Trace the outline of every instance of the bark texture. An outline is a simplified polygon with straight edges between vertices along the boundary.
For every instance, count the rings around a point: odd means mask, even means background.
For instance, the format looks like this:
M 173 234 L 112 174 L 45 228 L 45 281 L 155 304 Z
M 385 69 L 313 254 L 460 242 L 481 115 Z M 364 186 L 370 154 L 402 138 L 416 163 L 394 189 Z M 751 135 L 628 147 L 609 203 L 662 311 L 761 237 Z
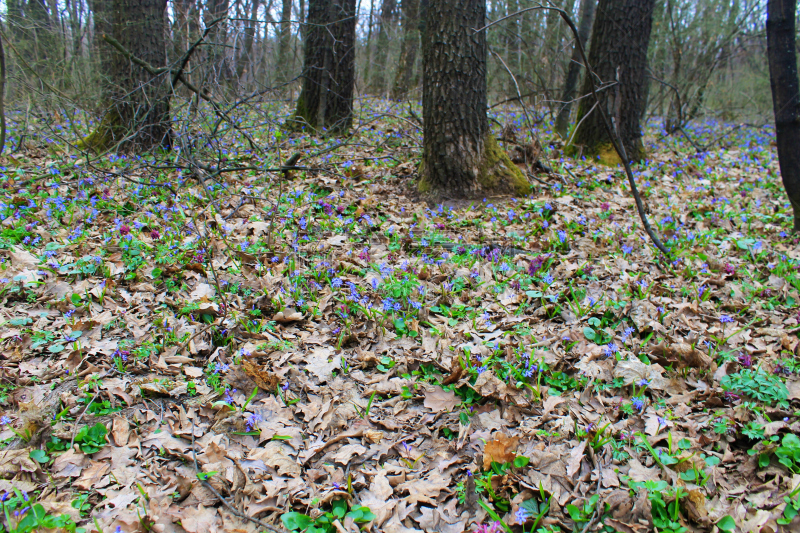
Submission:
M 283 84 L 291 78 L 291 64 L 290 55 L 291 33 L 292 0 L 282 0 L 282 5 L 281 20 L 279 28 L 280 33 L 279 38 L 279 50 L 278 81 Z
M 104 41 L 100 46 L 101 65 L 104 78 L 104 91 L 108 109 L 96 130 L 81 141 L 83 147 L 102 152 L 119 144 L 122 150 L 147 150 L 159 146 L 171 146 L 171 128 L 169 104 L 169 93 L 163 76 L 155 79 L 142 68 L 134 64 Z M 103 6 L 95 14 L 96 32 L 113 36 L 129 53 L 157 68 L 166 66 L 165 19 L 166 0 L 115 0 L 108 2 L 97 2 L 98 7 Z
M 356 0 L 310 0 L 308 10 L 305 49 L 305 60 L 303 74 L 303 83 L 294 118 L 295 122 L 318 131 L 326 130 L 331 133 L 340 133 L 348 130 L 352 124 L 353 96 L 355 81 L 355 52 Z
M 494 193 L 526 193 L 530 188 L 526 178 L 501 149 L 491 134 L 486 113 L 487 101 L 486 62 L 487 48 L 485 31 L 474 31 L 485 25 L 486 9 L 484 0 L 444 0 L 429 3 L 427 10 L 423 61 L 424 69 L 423 94 L 424 148 L 419 190 L 437 196 L 468 198 Z
M 419 43 L 419 0 L 402 0 L 402 13 L 403 37 L 399 59 L 391 94 L 392 99 L 397 100 L 403 99 L 411 87 L 414 69 Z
M 796 0 L 767 0 L 767 36 L 769 68 L 776 128 L 778 157 L 782 180 L 793 209 L 794 221 L 793 228 L 794 232 L 800 232 L 800 84 L 798 78 L 795 31 L 796 21 Z
M 645 157 L 640 124 L 645 98 L 647 51 L 650 38 L 655 0 L 599 0 L 592 32 L 592 45 L 589 52 L 588 60 L 593 70 L 604 84 L 616 82 L 615 86 L 599 91 L 600 103 L 614 123 L 630 161 L 638 161 Z M 577 119 L 579 125 L 574 139 L 575 153 L 580 146 L 583 155 L 600 157 L 601 161 L 610 164 L 619 163 L 618 158 L 607 135 L 600 112 L 595 111 L 586 117 L 595 103 L 593 98 L 584 98 L 580 103 Z M 583 86 L 582 94 L 592 93 L 588 75 Z
M 575 98 L 583 64 L 577 43 L 573 49 L 571 60 L 568 66 L 561 97 L 562 106 L 556 120 L 556 132 L 563 138 L 567 137 L 570 116 L 572 108 L 572 100 Z M 578 34 L 581 43 L 585 49 L 588 45 L 595 12 L 597 0 L 582 0 L 580 7 Z
M 375 53 L 375 67 L 370 88 L 374 94 L 382 94 L 385 89 L 386 81 L 385 75 L 389 44 L 389 35 L 394 25 L 394 18 L 397 4 L 397 0 L 383 0 L 382 4 L 377 41 L 377 45 Z

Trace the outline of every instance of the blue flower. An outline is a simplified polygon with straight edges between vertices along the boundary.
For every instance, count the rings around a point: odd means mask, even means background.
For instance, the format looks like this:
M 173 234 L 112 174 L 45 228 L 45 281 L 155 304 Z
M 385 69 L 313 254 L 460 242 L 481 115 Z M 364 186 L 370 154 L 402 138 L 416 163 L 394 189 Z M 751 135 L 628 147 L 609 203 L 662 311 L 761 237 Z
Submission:
M 640 411 L 642 411 L 643 410 L 645 406 L 645 402 L 643 398 L 639 397 L 635 397 L 633 398 L 632 398 L 631 402 L 634 408 Z
M 331 282 L 332 287 L 337 288 L 341 287 L 342 283 L 342 281 L 340 278 L 336 277 Z
M 517 522 L 521 524 L 527 521 L 529 514 L 527 510 L 521 507 L 520 507 L 515 514 L 515 519 L 516 517 Z
M 611 357 L 616 353 L 618 352 L 618 348 L 615 343 L 611 342 L 604 347 L 604 352 L 607 357 Z
M 734 319 L 731 317 L 727 315 L 721 315 L 719 319 L 721 323 L 730 323 L 734 322 Z

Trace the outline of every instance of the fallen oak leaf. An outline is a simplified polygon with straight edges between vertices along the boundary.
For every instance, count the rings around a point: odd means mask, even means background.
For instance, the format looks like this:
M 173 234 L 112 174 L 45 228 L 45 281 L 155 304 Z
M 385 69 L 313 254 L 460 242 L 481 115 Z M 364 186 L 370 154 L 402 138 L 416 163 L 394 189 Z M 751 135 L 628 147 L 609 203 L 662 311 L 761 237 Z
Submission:
M 461 399 L 452 391 L 446 391 L 440 387 L 434 387 L 425 393 L 424 407 L 429 408 L 433 413 L 447 412 L 451 412 L 455 407 L 461 403 Z
M 519 442 L 519 437 L 507 437 L 504 433 L 498 432 L 493 439 L 487 442 L 484 448 L 483 463 L 483 468 L 488 471 L 491 467 L 491 462 L 504 463 L 509 463 L 513 462 L 516 455 L 516 448 Z

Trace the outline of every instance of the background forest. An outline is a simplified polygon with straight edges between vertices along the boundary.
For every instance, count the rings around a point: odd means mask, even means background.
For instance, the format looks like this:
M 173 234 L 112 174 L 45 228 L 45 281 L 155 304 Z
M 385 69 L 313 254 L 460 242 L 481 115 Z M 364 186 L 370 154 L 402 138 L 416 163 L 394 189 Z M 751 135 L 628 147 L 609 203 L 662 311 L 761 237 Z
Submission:
M 0 1 L 0 523 L 0 533 L 58 530 L 83 533 L 349 532 L 609 533 L 800 532 L 800 116 L 794 0 L 553 0 L 545 5 L 517 0 L 5 0 Z

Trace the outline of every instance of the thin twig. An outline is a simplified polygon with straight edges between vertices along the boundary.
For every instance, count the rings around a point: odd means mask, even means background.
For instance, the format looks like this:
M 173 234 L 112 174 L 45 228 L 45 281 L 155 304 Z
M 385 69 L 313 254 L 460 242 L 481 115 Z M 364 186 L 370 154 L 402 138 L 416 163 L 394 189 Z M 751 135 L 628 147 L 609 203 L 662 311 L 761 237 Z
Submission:
M 70 443 L 70 448 L 73 447 L 78 427 L 86 412 L 90 407 L 93 403 L 95 399 L 100 395 L 100 391 L 98 390 L 82 412 L 80 414 L 75 423 L 73 427 L 72 435 Z

